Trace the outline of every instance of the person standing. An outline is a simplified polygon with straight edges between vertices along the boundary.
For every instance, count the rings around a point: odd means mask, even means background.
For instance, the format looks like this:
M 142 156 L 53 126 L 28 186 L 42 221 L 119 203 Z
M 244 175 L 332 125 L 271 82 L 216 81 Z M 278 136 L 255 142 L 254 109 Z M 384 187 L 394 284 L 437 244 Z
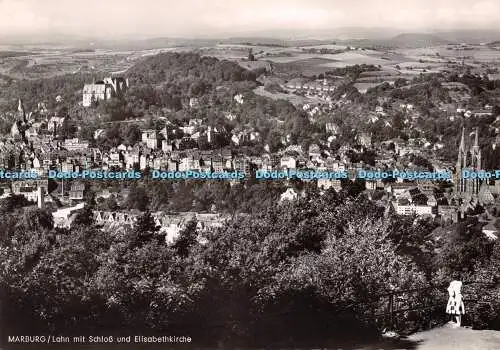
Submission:
M 462 319 L 462 315 L 465 314 L 465 309 L 463 301 L 463 297 L 461 293 L 462 281 L 453 280 L 448 287 L 449 297 L 446 309 L 446 313 L 451 315 L 455 317 L 456 322 L 455 326 L 460 328 Z

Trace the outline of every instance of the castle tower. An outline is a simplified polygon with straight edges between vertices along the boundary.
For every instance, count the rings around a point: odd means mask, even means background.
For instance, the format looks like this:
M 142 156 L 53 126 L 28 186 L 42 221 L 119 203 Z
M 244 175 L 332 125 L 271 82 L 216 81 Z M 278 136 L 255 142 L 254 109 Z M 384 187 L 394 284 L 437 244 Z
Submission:
M 26 116 L 24 107 L 22 99 L 19 99 L 18 102 L 18 112 L 20 121 L 23 121 L 21 122 L 26 123 Z

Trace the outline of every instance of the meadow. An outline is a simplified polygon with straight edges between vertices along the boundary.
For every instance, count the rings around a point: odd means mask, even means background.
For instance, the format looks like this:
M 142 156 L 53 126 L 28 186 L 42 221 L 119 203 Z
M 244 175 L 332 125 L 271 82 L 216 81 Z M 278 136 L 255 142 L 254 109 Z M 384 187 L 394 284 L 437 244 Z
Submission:
M 378 66 L 382 71 L 368 72 L 364 73 L 357 82 L 361 88 L 384 81 L 393 81 L 399 77 L 408 78 L 421 74 L 437 73 L 449 68 L 448 66 L 464 63 L 480 69 L 486 65 L 492 68 L 500 68 L 500 50 L 491 47 L 477 45 L 465 50 L 451 49 L 449 45 L 412 49 L 377 50 L 361 48 L 349 50 L 347 46 L 334 44 L 290 47 L 237 44 L 215 44 L 206 46 L 180 45 L 154 49 L 126 50 L 117 48 L 95 49 L 51 45 L 10 46 L 2 45 L 0 53 L 0 73 L 16 79 L 34 79 L 69 73 L 103 71 L 113 73 L 123 73 L 136 62 L 144 57 L 168 51 L 195 51 L 205 56 L 213 56 L 219 59 L 234 61 L 248 69 L 276 67 L 276 72 L 294 76 L 312 76 L 324 73 L 335 68 L 340 68 L 352 65 L 368 64 Z M 246 60 L 251 49 L 257 60 L 253 62 Z M 345 50 L 339 53 L 330 53 L 335 50 Z M 321 49 L 330 51 L 320 53 Z

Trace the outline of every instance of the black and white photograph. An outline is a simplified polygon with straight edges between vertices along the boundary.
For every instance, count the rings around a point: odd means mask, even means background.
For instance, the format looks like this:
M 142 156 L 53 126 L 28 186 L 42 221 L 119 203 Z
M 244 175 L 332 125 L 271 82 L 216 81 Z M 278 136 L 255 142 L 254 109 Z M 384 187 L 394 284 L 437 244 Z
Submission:
M 0 0 L 0 350 L 386 350 L 500 350 L 500 31 L 500 0 Z

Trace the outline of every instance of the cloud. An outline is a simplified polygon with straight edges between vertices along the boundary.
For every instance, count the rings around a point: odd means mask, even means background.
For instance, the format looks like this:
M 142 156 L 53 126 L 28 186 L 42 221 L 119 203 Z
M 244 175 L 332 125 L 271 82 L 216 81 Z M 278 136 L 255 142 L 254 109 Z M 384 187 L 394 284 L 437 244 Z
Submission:
M 12 0 L 4 0 L 0 2 L 0 30 L 4 33 L 13 33 L 30 31 L 43 30 L 49 28 L 51 23 L 50 19 L 34 11 L 29 2 Z
M 500 21 L 496 18 L 500 11 L 500 1 L 496 0 L 338 0 L 84 0 L 0 0 L 0 32 L 5 33 L 13 33 L 45 30 L 60 33 L 99 35 L 122 34 L 174 35 L 207 34 L 223 31 L 236 32 L 244 30 L 302 29 L 328 29 L 345 26 L 380 27 L 395 27 L 411 30 L 458 27 L 466 23 L 470 28 L 479 27 L 495 27 L 500 29 Z

